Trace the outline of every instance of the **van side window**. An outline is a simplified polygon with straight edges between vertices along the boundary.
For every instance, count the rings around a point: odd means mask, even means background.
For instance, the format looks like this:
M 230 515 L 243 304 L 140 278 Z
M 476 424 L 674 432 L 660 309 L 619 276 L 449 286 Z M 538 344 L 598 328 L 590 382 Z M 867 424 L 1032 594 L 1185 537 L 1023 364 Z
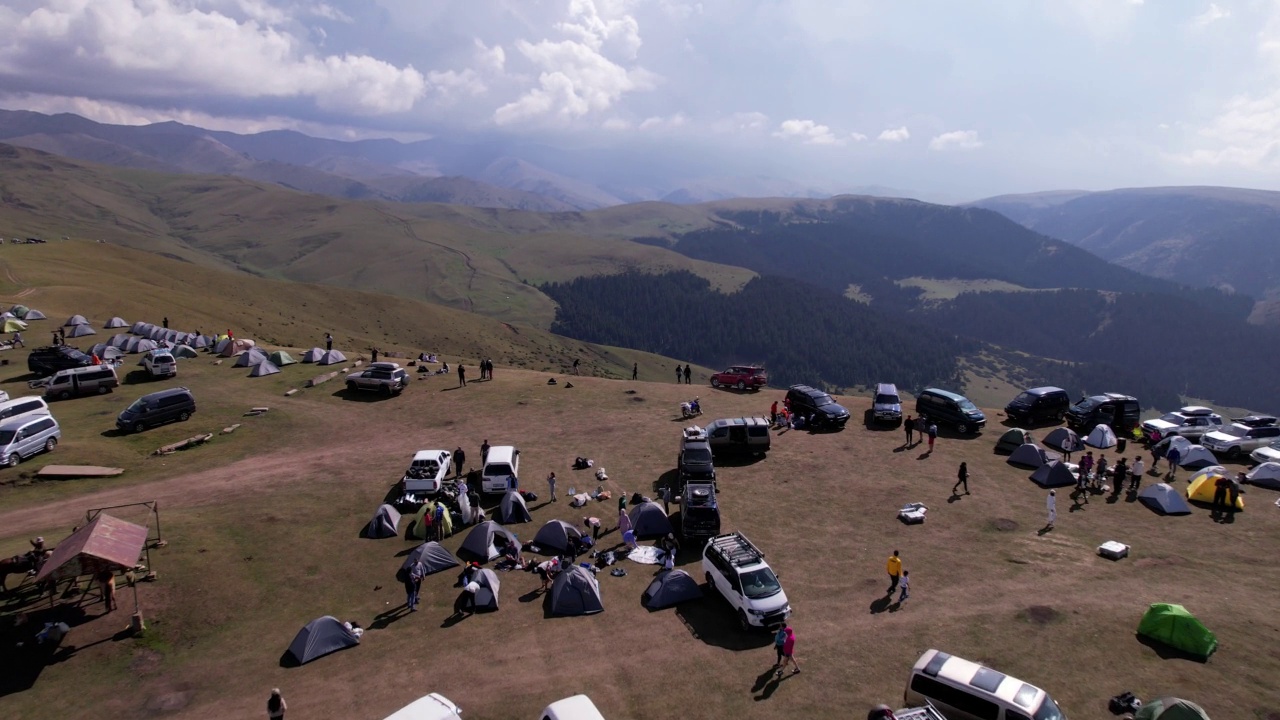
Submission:
M 37 433 L 51 428 L 54 424 L 52 419 L 47 418 L 38 421 L 29 427 L 29 433 Z
M 934 700 L 960 711 L 985 720 L 998 720 L 1000 708 L 993 702 L 922 675 L 917 675 L 912 678 L 911 686 L 912 690 L 929 699 Z
M 1006 709 L 1005 714 L 1005 720 L 1031 720 L 1031 718 L 1023 714 L 1016 711 Z
M 18 415 L 40 409 L 41 405 L 35 402 L 27 402 L 14 406 L 13 410 L 13 414 Z
M 748 428 L 748 435 L 752 437 L 764 437 L 768 436 L 768 428 L 759 426 L 753 426 Z

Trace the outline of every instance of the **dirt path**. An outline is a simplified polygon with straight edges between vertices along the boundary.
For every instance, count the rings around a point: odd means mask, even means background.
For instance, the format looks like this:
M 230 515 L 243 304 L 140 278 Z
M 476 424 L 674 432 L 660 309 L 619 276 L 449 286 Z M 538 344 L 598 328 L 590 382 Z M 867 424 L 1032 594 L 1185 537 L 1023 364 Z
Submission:
M 470 255 L 456 248 L 428 240 L 418 235 L 410 222 L 380 207 L 375 206 L 375 210 L 381 214 L 401 224 L 406 235 L 415 240 L 441 249 L 460 256 L 468 270 L 466 305 L 467 311 L 473 311 L 473 302 L 470 295 L 478 271 L 473 264 Z

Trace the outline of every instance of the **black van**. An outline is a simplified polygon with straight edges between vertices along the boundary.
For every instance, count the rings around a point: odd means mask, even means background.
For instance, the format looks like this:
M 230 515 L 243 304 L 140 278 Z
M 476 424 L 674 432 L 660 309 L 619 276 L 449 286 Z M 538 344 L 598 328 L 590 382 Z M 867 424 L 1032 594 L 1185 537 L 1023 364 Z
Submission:
M 1141 408 L 1139 401 L 1134 397 L 1116 393 L 1105 393 L 1082 398 L 1068 410 L 1066 418 L 1067 425 L 1078 433 L 1083 434 L 1089 432 L 1097 425 L 1101 424 L 1111 426 L 1118 437 L 1126 438 L 1140 422 Z
M 937 388 L 927 388 L 917 398 L 917 413 L 935 423 L 951 425 L 961 434 L 975 433 L 985 426 L 986 421 L 985 414 L 964 396 Z
M 699 539 L 703 540 L 719 535 L 721 524 L 714 483 L 690 480 L 686 482 L 681 493 L 681 534 L 686 540 Z
M 196 410 L 195 398 L 185 386 L 160 391 L 143 396 L 121 412 L 116 421 L 117 428 L 127 432 L 141 432 L 150 427 L 173 421 L 187 421 Z
M 1071 405 L 1068 393 L 1061 388 L 1049 386 L 1027 389 L 1012 400 L 1005 408 L 1005 413 L 1010 419 L 1023 424 L 1031 425 L 1043 423 L 1056 423 L 1062 421 Z

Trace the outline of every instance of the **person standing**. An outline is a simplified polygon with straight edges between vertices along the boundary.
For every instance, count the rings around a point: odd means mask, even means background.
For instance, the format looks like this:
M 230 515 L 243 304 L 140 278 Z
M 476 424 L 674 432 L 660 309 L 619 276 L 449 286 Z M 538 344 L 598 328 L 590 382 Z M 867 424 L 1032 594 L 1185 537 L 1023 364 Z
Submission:
M 445 518 L 446 508 L 443 501 L 437 501 L 434 512 L 434 529 L 437 541 L 444 539 L 447 536 L 445 530 Z
M 1215 482 L 1215 487 L 1212 505 L 1212 515 L 1215 519 L 1226 510 L 1229 481 L 1225 476 L 1219 476 Z
M 776 672 L 776 677 L 781 678 L 786 665 L 789 663 L 793 666 L 792 674 L 796 674 L 801 671 L 794 657 L 796 640 L 795 632 L 788 624 L 782 629 L 785 636 L 782 648 L 782 660 L 781 665 Z
M 1129 490 L 1136 491 L 1139 489 L 1145 469 L 1144 463 L 1139 455 L 1135 458 L 1130 471 L 1130 481 Z
M 1090 474 L 1094 466 L 1094 459 L 1092 451 L 1087 451 L 1079 464 L 1079 481 L 1078 485 L 1082 491 L 1087 488 Z
M 481 452 L 482 464 L 487 462 L 487 456 L 491 446 L 490 445 L 488 439 L 486 438 L 480 447 Z
M 1113 484 L 1112 496 L 1117 496 L 1121 493 L 1126 483 L 1128 468 L 1126 460 L 1122 457 L 1117 460 L 1112 474 Z
M 12 339 L 12 345 L 15 347 L 21 347 L 25 348 L 25 344 L 23 340 L 21 332 L 15 332 Z
M 775 663 L 772 670 L 776 672 L 780 672 L 784 662 L 784 648 L 787 635 L 785 630 L 786 624 L 781 624 L 776 626 L 776 630 L 774 638 L 774 644 L 776 656 Z
M 426 574 L 426 568 L 420 561 L 416 561 L 409 569 L 405 583 L 405 588 L 407 597 L 406 604 L 410 612 L 415 612 L 419 601 L 421 584 Z
M 887 562 L 886 568 L 890 579 L 890 585 L 886 594 L 891 595 L 898 586 L 902 571 L 902 562 L 900 557 L 899 550 L 895 549 Z
M 61 344 L 59 339 L 59 335 L 56 329 L 52 333 L 52 338 L 51 342 L 53 346 L 57 346 Z
M 1054 526 L 1056 518 L 1056 490 L 1050 490 L 1047 497 L 1046 506 L 1048 519 L 1046 528 L 1050 530 L 1054 529 Z
M 621 535 L 624 535 L 633 530 L 631 522 L 624 506 L 620 506 L 619 511 L 618 526 L 618 530 Z
M 1175 479 L 1177 470 L 1181 459 L 1181 454 L 1177 447 L 1171 443 L 1166 453 L 1166 457 L 1168 468 L 1168 475 L 1169 479 Z
M 557 502 L 556 485 L 557 478 L 555 473 L 551 472 L 547 478 L 550 494 L 550 502 Z
M 455 477 L 462 477 L 462 474 L 465 461 L 465 451 L 460 446 L 455 449 L 453 456 L 453 459 L 455 467 Z
M 333 337 L 330 332 L 325 332 L 326 351 L 332 351 Z
M 1246 476 L 1244 472 L 1239 472 L 1236 477 L 1229 482 L 1228 491 L 1228 511 L 1233 517 L 1238 508 L 1240 489 L 1241 484 L 1246 483 Z
M 1158 471 L 1158 463 L 1161 456 L 1161 449 L 1158 443 L 1153 442 L 1150 448 L 1150 451 L 1152 459 L 1151 469 L 1154 473 Z
M 963 485 L 965 491 L 964 495 L 970 495 L 968 484 L 969 475 L 966 462 L 961 462 L 958 471 L 956 484 L 953 487 L 952 492 L 953 496 L 958 495 L 957 490 Z
M 682 382 L 683 374 L 683 370 L 682 365 L 678 364 L 675 370 L 677 380 L 677 384 L 680 384 Z
M 163 326 L 164 330 L 169 328 L 169 320 L 167 316 L 165 316 L 162 321 Z
M 594 541 L 598 540 L 601 528 L 601 523 L 598 517 L 584 517 L 583 519 L 585 527 L 591 530 L 593 542 Z
M 284 699 L 279 688 L 273 688 L 267 703 L 267 708 L 269 720 L 284 720 L 287 708 L 287 704 Z
M 691 383 L 691 364 L 687 364 L 684 368 L 683 373 L 684 380 L 686 385 Z
M 378 360 L 378 350 L 375 346 L 370 348 L 371 354 L 371 363 L 376 363 Z
M 579 375 L 579 368 L 580 360 L 576 357 L 573 362 L 572 366 L 575 376 Z
M 638 362 L 633 363 L 633 367 L 632 380 L 634 381 L 638 380 Z
M 903 427 L 905 434 L 905 447 L 909 449 L 912 445 L 913 435 L 915 427 L 915 420 L 908 414 L 903 422 Z
M 930 422 L 927 432 L 928 438 L 928 452 L 931 454 L 934 450 L 935 441 L 938 434 L 938 429 L 936 423 Z
M 900 594 L 897 603 L 900 607 L 909 597 L 909 570 L 903 570 L 900 586 Z
M 97 574 L 96 578 L 99 583 L 106 612 L 111 612 L 117 609 L 116 598 L 115 576 L 114 572 L 108 569 L 104 569 Z
M 1101 455 L 1098 461 L 1093 477 L 1093 487 L 1101 491 L 1104 485 L 1106 477 L 1105 478 L 1108 465 L 1105 455 Z
M 465 368 L 460 362 L 457 368 L 457 373 L 459 381 L 458 387 L 465 387 L 467 383 L 466 384 L 465 372 Z

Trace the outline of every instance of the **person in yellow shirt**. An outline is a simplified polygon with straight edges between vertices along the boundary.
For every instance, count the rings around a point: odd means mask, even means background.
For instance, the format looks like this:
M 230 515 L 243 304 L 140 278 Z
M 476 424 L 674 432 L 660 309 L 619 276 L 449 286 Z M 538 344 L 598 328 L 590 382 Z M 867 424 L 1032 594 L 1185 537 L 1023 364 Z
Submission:
M 894 592 L 898 585 L 902 571 L 902 562 L 899 555 L 899 551 L 895 549 L 892 555 L 887 562 L 887 571 L 889 575 L 891 583 L 887 592 L 890 596 Z

